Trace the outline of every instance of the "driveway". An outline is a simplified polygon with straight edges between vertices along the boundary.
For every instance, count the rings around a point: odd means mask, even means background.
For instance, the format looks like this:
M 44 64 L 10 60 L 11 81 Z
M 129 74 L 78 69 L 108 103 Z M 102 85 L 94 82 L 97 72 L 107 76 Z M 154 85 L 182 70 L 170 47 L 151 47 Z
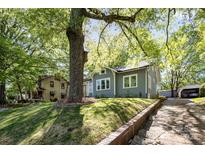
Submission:
M 138 132 L 132 140 L 130 140 L 130 144 L 163 144 L 167 145 L 180 144 L 205 144 L 205 108 L 198 106 L 190 100 L 186 99 L 169 99 L 164 102 L 164 104 L 156 113 L 149 117 L 149 119 L 146 123 L 141 130 L 138 131 Z

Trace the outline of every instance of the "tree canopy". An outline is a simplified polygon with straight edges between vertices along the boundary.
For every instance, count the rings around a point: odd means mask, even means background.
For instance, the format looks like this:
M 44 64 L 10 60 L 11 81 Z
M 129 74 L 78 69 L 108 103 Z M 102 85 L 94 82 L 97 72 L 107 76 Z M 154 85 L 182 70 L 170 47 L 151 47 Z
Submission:
M 142 60 L 151 61 L 160 66 L 162 75 L 162 89 L 168 89 L 170 88 L 175 89 L 188 83 L 201 83 L 205 81 L 205 67 L 204 62 L 205 52 L 205 11 L 202 9 L 106 9 L 89 9 L 0 9 L 0 53 L 1 62 L 0 71 L 0 81 L 9 85 L 18 91 L 33 89 L 39 76 L 47 74 L 58 74 L 71 81 L 70 98 L 73 93 L 73 98 L 81 94 L 83 90 L 79 90 L 80 85 L 82 86 L 84 69 L 88 76 L 97 71 L 102 67 L 114 67 L 131 65 L 135 65 Z M 88 60 L 86 63 L 83 59 L 85 50 L 88 50 Z M 77 73 L 79 78 L 75 79 Z M 79 37 L 79 40 L 75 39 Z

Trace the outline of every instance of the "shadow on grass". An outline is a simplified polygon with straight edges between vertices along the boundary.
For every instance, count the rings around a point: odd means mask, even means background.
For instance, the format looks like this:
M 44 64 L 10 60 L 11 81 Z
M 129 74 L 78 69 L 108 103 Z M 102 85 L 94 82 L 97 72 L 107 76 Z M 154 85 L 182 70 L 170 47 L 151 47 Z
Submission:
M 80 113 L 81 105 L 76 105 L 78 106 L 66 107 L 60 110 L 58 115 L 57 117 L 49 129 L 43 133 L 43 137 L 37 142 L 35 143 L 40 144 L 78 144 L 80 143 L 82 138 L 86 136 L 89 132 L 90 131 L 86 129 L 82 129 L 83 123 L 83 117 L 85 117 L 81 114 Z
M 94 115 L 99 116 L 105 117 L 108 116 L 108 113 L 113 113 L 118 116 L 122 124 L 126 123 L 131 118 L 137 113 L 141 111 L 150 104 L 144 104 L 144 102 L 141 102 L 133 103 L 133 100 L 131 99 L 126 99 L 129 101 L 123 101 L 123 99 L 120 99 L 119 97 L 119 99 L 112 102 L 110 102 L 106 100 L 102 99 L 101 101 L 103 105 L 101 106 L 96 106 L 92 108 L 94 113 Z
M 15 109 L 10 110 L 0 113 L 0 144 L 95 144 L 108 135 L 111 131 L 115 130 L 125 123 L 137 113 L 143 110 L 147 106 L 152 103 L 145 103 L 141 101 L 130 99 L 111 99 L 100 99 L 98 103 L 87 105 L 80 105 L 72 106 L 61 108 L 55 108 L 50 104 L 42 104 Z
M 4 117 L 3 126 L 1 126 L 0 133 L 1 138 L 0 139 L 0 143 L 3 144 L 18 144 L 33 133 L 40 125 L 51 118 L 50 115 L 51 112 L 52 114 L 52 108 L 42 108 L 32 112 L 30 113 L 32 114 L 24 114 L 28 112 L 26 111 L 21 111 L 24 109 L 20 109 L 18 114 L 10 115 Z M 19 111 L 15 109 L 15 113 Z M 11 114 L 14 112 L 12 111 L 9 113 Z
M 4 122 L 4 125 L 0 127 L 0 144 L 62 144 L 68 141 L 72 138 L 74 139 L 76 137 L 71 135 L 74 130 L 80 129 L 83 123 L 83 117 L 80 113 L 80 106 L 64 108 L 62 109 L 56 109 L 51 105 L 44 107 L 40 107 L 36 106 L 36 108 L 32 110 L 26 109 L 28 110 L 23 109 L 19 109 L 19 114 L 17 108 L 13 111 L 8 111 L 8 113 L 2 113 L 5 117 L 0 121 Z M 81 130 L 78 134 L 80 135 Z

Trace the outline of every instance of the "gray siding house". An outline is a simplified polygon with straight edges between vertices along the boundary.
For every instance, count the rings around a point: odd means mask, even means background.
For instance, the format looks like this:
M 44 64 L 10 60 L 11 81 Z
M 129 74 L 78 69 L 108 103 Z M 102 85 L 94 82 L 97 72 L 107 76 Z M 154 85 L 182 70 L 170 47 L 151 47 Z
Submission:
M 118 68 L 114 69 L 110 68 L 103 68 L 99 73 L 95 73 L 93 76 L 92 81 L 93 87 L 92 96 L 97 97 L 132 97 L 149 98 L 153 98 L 157 97 L 158 91 L 160 87 L 160 72 L 158 67 L 154 65 L 151 65 L 147 63 L 142 63 L 144 64 L 134 68 Z

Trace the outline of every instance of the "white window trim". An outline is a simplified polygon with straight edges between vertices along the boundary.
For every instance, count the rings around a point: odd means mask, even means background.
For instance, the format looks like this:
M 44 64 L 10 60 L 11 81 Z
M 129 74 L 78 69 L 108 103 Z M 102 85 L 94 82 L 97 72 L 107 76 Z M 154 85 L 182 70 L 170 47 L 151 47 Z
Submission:
M 110 90 L 110 85 L 111 85 L 110 82 L 110 78 L 104 78 L 96 80 L 96 91 L 99 91 Z M 101 89 L 101 80 L 105 80 L 105 89 Z M 97 89 L 97 82 L 100 81 L 100 89 Z M 107 85 L 106 80 L 109 80 L 109 88 L 107 89 L 106 90 Z
M 135 88 L 138 87 L 138 74 L 133 74 L 129 75 L 123 76 L 123 89 Z M 131 78 L 132 76 L 136 76 L 136 86 L 131 86 Z M 125 87 L 124 82 L 125 82 L 125 78 L 128 77 L 129 77 L 129 87 Z
M 102 69 L 99 74 L 100 75 L 106 74 L 106 70 L 107 69 Z M 104 73 L 101 73 L 101 71 L 103 71 L 104 70 Z

